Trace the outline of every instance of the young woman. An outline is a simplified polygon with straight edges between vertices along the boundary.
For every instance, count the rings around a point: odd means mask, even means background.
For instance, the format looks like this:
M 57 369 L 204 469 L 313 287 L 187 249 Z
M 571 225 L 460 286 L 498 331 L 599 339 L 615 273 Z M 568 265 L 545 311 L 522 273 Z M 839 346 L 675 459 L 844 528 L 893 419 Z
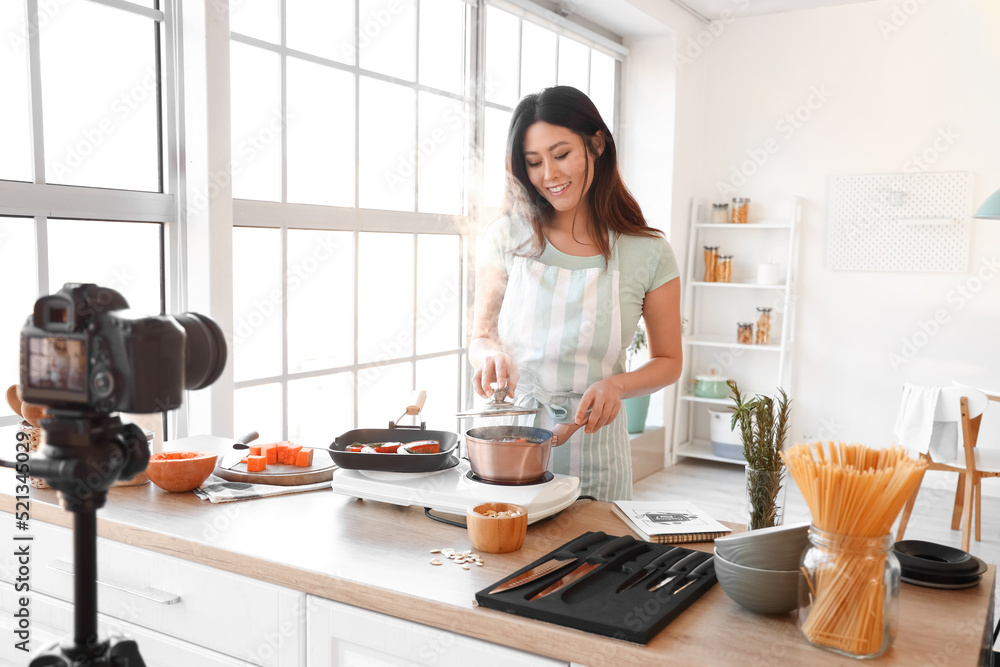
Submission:
M 626 418 L 618 418 L 624 398 L 651 393 L 678 380 L 682 363 L 679 272 L 672 250 L 659 231 L 650 228 L 618 172 L 615 142 L 591 99 L 573 87 L 557 86 L 523 98 L 513 112 L 507 143 L 507 189 L 503 216 L 488 228 L 477 246 L 477 280 L 471 360 L 476 369 L 473 385 L 477 393 L 488 398 L 493 386 L 509 386 L 517 404 L 543 408 L 538 424 L 554 431 L 562 445 L 553 449 L 553 471 L 581 478 L 582 493 L 603 500 L 630 499 L 632 492 L 631 462 Z M 642 315 L 649 340 L 650 361 L 635 371 L 624 373 L 625 352 Z

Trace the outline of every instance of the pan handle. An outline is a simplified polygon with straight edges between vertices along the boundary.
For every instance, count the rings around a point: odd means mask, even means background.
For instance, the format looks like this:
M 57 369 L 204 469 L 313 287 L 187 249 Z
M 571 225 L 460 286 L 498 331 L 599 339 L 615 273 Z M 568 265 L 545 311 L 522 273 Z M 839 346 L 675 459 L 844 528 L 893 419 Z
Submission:
M 427 390 L 414 390 L 411 395 L 410 403 L 406 408 L 405 415 L 419 415 L 423 408 L 426 398 Z
M 583 426 L 582 424 L 568 423 L 562 423 L 556 425 L 551 429 L 553 433 L 552 442 L 552 446 L 558 446 L 567 442 L 576 431 Z

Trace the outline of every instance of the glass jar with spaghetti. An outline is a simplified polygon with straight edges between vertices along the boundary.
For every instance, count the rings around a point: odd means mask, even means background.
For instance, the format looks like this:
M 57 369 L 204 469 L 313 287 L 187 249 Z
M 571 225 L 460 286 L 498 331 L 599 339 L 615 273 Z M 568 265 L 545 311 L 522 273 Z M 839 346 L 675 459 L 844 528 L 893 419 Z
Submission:
M 731 215 L 732 223 L 739 224 L 747 224 L 750 198 L 733 198 L 732 200 Z
M 810 546 L 802 555 L 799 584 L 799 625 L 807 640 L 813 645 L 853 657 L 872 658 L 881 655 L 892 644 L 898 625 L 898 603 L 900 587 L 900 565 L 893 552 L 894 539 L 891 534 L 875 537 L 859 537 L 836 534 L 811 526 L 809 532 Z
M 770 341 L 771 317 L 772 308 L 768 307 L 757 307 L 758 317 L 755 344 L 767 345 Z
M 715 277 L 716 282 L 728 283 L 731 282 L 732 270 L 732 255 L 723 255 L 719 254 L 717 258 Z
M 718 261 L 718 246 L 704 246 L 704 253 L 703 257 L 705 268 L 703 282 L 715 282 L 716 278 L 717 265 Z

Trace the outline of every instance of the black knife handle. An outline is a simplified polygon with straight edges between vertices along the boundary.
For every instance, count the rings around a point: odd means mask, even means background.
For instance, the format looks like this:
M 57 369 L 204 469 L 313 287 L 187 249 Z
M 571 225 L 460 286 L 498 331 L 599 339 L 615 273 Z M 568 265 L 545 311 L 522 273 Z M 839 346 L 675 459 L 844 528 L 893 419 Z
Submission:
M 568 558 L 575 557 L 577 552 L 598 542 L 605 540 L 608 536 L 603 532 L 594 532 L 581 535 L 568 543 L 553 554 L 552 558 Z
M 710 555 L 707 559 L 690 571 L 685 577 L 689 579 L 702 574 L 710 567 L 714 566 L 714 556 Z
M 623 550 L 618 554 L 610 558 L 606 559 L 604 566 L 604 570 L 614 569 L 634 559 L 643 552 L 648 551 L 648 547 L 647 543 L 638 541 L 630 547 Z
M 680 547 L 675 546 L 670 548 L 665 552 L 646 565 L 643 569 L 648 573 L 650 573 L 669 559 L 675 556 Z
M 694 551 L 674 564 L 668 570 L 673 573 L 681 573 L 688 564 L 693 561 L 704 555 L 704 552 Z
M 587 558 L 586 562 L 591 564 L 602 563 L 606 557 L 612 554 L 619 549 L 637 542 L 634 537 L 628 535 L 616 538 Z

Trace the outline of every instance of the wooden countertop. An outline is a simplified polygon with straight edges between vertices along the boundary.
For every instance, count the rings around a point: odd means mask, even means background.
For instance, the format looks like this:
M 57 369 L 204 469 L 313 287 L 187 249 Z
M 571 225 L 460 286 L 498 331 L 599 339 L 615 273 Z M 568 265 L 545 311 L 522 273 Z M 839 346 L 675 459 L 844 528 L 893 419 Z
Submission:
M 799 633 L 794 614 L 763 616 L 741 609 L 716 585 L 644 647 L 476 606 L 474 593 L 589 529 L 624 535 L 628 531 L 606 503 L 579 501 L 557 516 L 529 526 L 523 549 L 508 555 L 484 554 L 485 566 L 465 570 L 449 562 L 436 567 L 429 564 L 432 548 L 471 549 L 464 530 L 427 519 L 422 510 L 348 498 L 327 490 L 215 505 L 191 493 L 171 494 L 150 484 L 110 489 L 107 505 L 98 512 L 99 536 L 360 607 L 590 667 L 662 664 L 685 665 L 855 665 L 852 659 L 811 647 Z M 978 587 L 949 592 L 902 584 L 899 630 L 894 646 L 872 664 L 976 665 L 991 611 L 996 570 L 991 566 Z M 32 489 L 31 519 L 71 528 L 72 516 L 58 506 L 55 492 Z M 0 510 L 14 512 L 13 470 L 0 473 Z M 711 551 L 711 543 L 687 546 Z

